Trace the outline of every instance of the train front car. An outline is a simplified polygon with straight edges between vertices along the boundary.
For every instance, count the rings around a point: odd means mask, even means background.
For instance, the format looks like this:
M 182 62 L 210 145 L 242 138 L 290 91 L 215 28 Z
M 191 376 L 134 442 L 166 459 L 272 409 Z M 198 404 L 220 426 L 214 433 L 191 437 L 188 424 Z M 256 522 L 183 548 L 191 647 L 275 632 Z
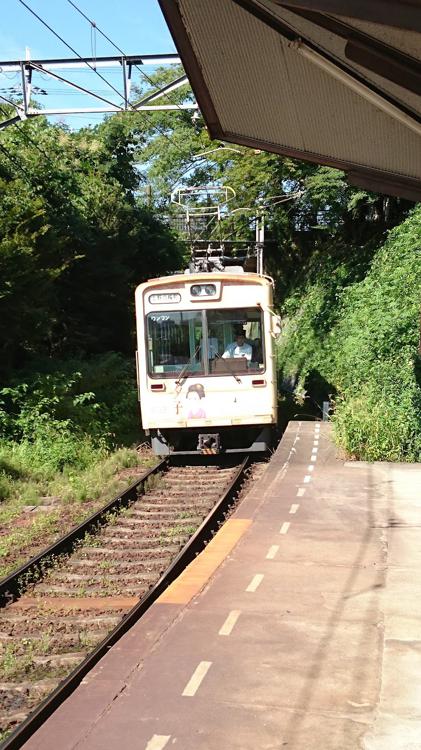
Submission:
M 274 353 L 274 339 L 278 322 L 272 311 L 272 281 L 267 277 L 252 273 L 225 272 L 183 274 L 152 280 L 139 286 L 136 291 L 136 305 L 138 344 L 137 369 L 143 428 L 151 436 L 152 448 L 157 455 L 174 454 L 266 451 L 272 443 L 277 418 L 276 365 Z

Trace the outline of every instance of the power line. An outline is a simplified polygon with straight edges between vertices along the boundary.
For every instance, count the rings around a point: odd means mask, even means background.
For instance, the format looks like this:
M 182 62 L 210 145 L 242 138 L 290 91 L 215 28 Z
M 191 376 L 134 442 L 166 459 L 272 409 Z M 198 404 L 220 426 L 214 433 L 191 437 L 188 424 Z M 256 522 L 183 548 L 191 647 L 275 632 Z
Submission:
M 125 52 L 109 37 L 100 29 L 96 22 L 90 19 L 76 4 L 73 0 L 68 0 L 69 4 L 73 6 L 75 10 L 87 20 L 91 26 L 93 28 L 97 31 L 118 51 L 124 56 L 126 57 Z M 136 64 L 134 66 L 145 79 L 153 86 L 155 86 L 155 82 Z M 168 95 L 169 94 L 163 94 L 172 104 L 172 102 Z M 182 113 L 183 111 L 180 106 L 179 108 Z
M 41 23 L 83 62 L 92 70 L 120 97 L 124 100 L 124 96 L 103 76 L 87 61 L 62 37 L 42 18 L 23 0 L 18 1 Z M 117 45 L 92 21 L 81 10 L 72 0 L 67 1 L 90 23 L 91 27 L 95 27 L 102 36 L 123 55 L 125 55 L 122 49 Z M 176 142 L 160 127 L 156 126 L 156 128 L 175 148 L 177 152 L 184 156 Z M 140 73 L 153 87 L 156 83 L 136 65 L 135 66 Z M 2 95 L 2 99 L 16 108 L 17 105 L 12 102 Z M 182 113 L 183 111 L 179 105 L 176 105 Z M 168 98 L 168 94 L 162 94 L 165 96 Z M 114 105 L 111 101 L 109 103 Z
M 69 44 L 43 19 L 23 0 L 18 1 L 33 15 L 52 33 L 81 60 L 103 80 L 120 98 L 124 99 L 124 96 L 103 76 L 88 62 Z
M 55 167 L 50 157 L 45 150 L 41 148 L 37 142 L 33 139 L 19 123 L 17 123 L 16 127 L 22 135 L 27 143 L 29 143 L 36 148 L 41 155 L 45 158 L 50 166 Z M 26 176 L 33 182 L 34 181 L 26 171 L 15 161 L 13 162 L 22 170 L 20 171 L 25 171 Z M 8 116 L 4 109 L 0 105 L 0 110 L 4 116 Z M 2 145 L 1 150 L 6 151 Z M 7 158 L 11 159 L 10 154 Z
M 55 36 L 92 70 L 114 91 L 122 98 L 126 101 L 125 97 L 103 76 L 69 44 L 42 18 L 23 0 L 18 1 Z M 92 28 L 96 28 L 102 36 L 124 56 L 123 50 L 102 31 L 72 0 L 68 0 L 69 4 L 89 22 Z M 167 139 L 184 158 L 184 155 L 174 140 L 160 127 L 156 126 L 161 135 Z M 155 86 L 154 81 L 136 65 L 135 66 L 140 74 L 153 86 Z M 177 103 L 176 105 L 181 112 L 183 112 L 182 108 Z M 113 105 L 115 104 L 107 100 L 107 103 Z M 169 96 L 164 93 L 163 96 Z
M 31 177 L 24 167 L 12 156 L 2 144 L 0 144 L 0 150 L 18 169 L 32 184 L 33 181 Z
M 69 4 L 91 25 L 91 28 L 95 28 L 111 45 L 125 57 L 126 57 L 125 52 L 106 34 L 98 26 L 95 21 L 91 20 L 77 5 L 73 0 L 68 0 Z M 176 148 L 177 152 L 183 155 L 176 143 L 162 128 L 158 127 L 159 132 Z M 136 64 L 134 66 L 145 79 L 153 86 L 155 86 L 155 82 Z M 171 103 L 172 101 L 167 94 L 163 94 Z M 180 111 L 183 112 L 182 108 L 177 105 Z
M 27 142 L 32 144 L 39 152 L 43 156 L 47 159 L 51 166 L 53 165 L 49 156 L 24 129 L 19 123 L 16 123 L 16 127 L 22 134 Z M 0 110 L 4 116 L 8 116 L 4 109 L 0 105 Z
M 3 95 L 1 94 L 0 93 L 0 98 L 10 105 L 16 110 L 20 105 L 17 104 Z

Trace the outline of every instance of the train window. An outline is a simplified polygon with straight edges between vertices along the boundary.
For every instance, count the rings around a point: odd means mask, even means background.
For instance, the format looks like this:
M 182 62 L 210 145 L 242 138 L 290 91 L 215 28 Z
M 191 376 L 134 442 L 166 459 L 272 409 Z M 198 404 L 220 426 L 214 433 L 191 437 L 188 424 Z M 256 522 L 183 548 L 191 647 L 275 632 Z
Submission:
M 247 371 L 263 372 L 265 368 L 262 310 L 258 308 L 236 308 L 223 310 L 171 311 L 158 311 L 147 314 L 147 334 L 148 372 L 153 377 L 179 377 L 180 373 L 201 375 L 230 373 L 234 374 Z M 203 336 L 203 325 L 207 326 L 207 337 Z
M 147 315 L 148 370 L 150 374 L 162 377 L 170 377 L 179 376 L 181 372 L 203 374 L 204 370 L 202 351 L 202 316 L 201 311 L 171 311 L 167 312 L 161 311 Z
M 265 368 L 263 338 L 262 311 L 258 308 L 237 308 L 225 310 L 207 310 L 208 341 L 208 367 L 210 372 L 221 374 L 225 371 L 236 373 L 246 370 L 263 371 Z

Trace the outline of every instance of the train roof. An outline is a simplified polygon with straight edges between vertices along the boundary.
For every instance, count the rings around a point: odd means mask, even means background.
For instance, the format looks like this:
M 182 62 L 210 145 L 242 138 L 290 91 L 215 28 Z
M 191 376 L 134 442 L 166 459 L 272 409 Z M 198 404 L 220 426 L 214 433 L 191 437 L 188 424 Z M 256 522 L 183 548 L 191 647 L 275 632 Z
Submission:
M 259 284 L 263 286 L 274 286 L 273 280 L 270 276 L 257 274 L 252 272 L 240 272 L 216 271 L 211 273 L 207 272 L 193 273 L 179 273 L 168 276 L 153 278 L 140 284 L 137 288 L 139 290 L 146 288 L 160 286 L 173 283 L 192 283 L 199 282 L 208 283 L 214 280 L 236 282 L 240 284 L 249 283 Z

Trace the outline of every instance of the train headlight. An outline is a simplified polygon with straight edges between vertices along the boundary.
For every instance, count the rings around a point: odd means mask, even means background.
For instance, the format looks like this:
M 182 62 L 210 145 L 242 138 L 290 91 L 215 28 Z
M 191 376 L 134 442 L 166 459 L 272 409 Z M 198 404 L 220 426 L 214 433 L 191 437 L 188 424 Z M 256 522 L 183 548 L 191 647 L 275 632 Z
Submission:
M 217 293 L 216 284 L 195 284 L 190 287 L 191 296 L 196 297 L 208 297 L 215 296 Z

